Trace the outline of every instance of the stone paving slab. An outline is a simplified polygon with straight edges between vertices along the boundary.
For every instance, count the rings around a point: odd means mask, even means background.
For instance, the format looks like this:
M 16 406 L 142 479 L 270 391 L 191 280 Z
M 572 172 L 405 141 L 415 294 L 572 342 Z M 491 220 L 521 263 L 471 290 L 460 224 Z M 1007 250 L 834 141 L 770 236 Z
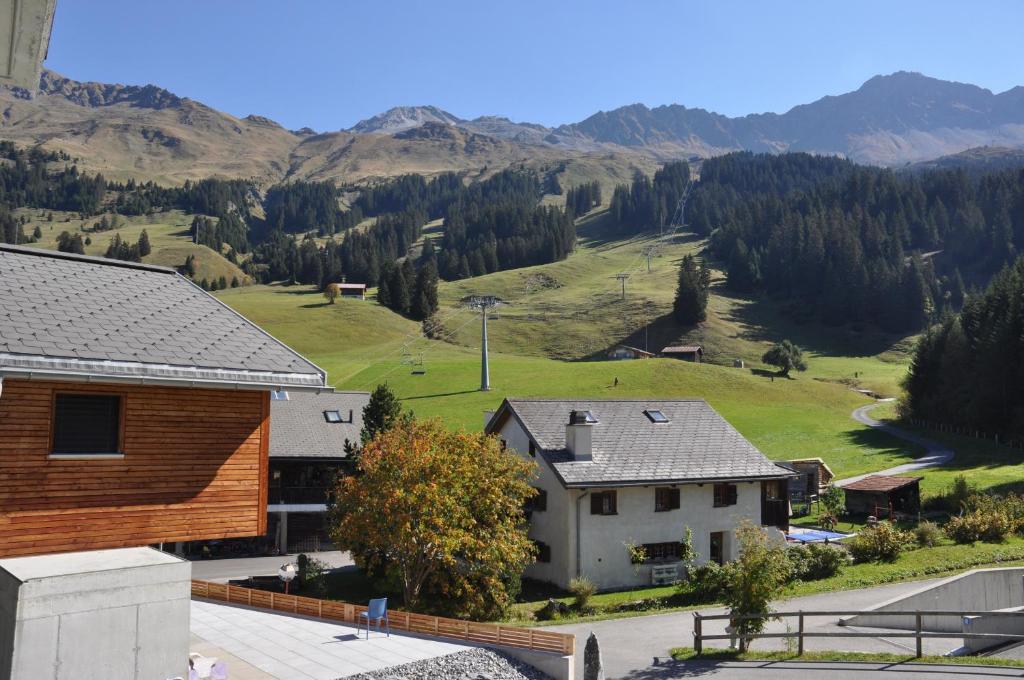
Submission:
M 191 629 L 193 636 L 193 650 L 207 656 L 218 656 L 227 661 L 232 678 L 243 680 L 333 680 L 363 672 L 379 670 L 415 661 L 433 658 L 471 648 L 467 645 L 392 632 L 390 637 L 371 628 L 369 640 L 352 625 L 193 599 L 191 607 Z M 254 672 L 250 676 L 237 672 L 229 654 Z

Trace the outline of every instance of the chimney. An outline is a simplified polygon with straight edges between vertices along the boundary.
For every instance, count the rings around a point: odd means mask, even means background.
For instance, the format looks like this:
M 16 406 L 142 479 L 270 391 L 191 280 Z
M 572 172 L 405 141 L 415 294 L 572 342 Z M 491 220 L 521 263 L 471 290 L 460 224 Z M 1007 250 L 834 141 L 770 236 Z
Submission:
M 566 447 L 575 461 L 592 461 L 592 424 L 588 422 L 586 412 L 571 410 L 569 420 L 566 426 Z

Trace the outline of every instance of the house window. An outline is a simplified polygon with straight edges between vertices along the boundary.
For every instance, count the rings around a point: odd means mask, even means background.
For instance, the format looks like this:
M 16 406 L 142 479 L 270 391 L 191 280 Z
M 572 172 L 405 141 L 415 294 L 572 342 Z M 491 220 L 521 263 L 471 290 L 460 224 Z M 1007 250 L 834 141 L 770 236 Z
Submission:
M 617 498 L 616 491 L 611 491 L 599 492 L 591 494 L 591 515 L 613 515 L 617 514 Z
M 325 420 L 329 423 L 342 423 L 342 417 L 340 411 L 336 410 L 328 410 L 324 411 Z
M 528 447 L 528 452 L 531 457 L 535 457 L 536 455 L 536 447 L 535 443 L 531 440 Z
M 647 556 L 647 563 L 658 563 L 675 562 L 680 561 L 682 553 L 680 541 L 646 544 L 643 545 Z
M 547 495 L 546 490 L 534 487 L 537 493 L 530 501 L 531 509 L 535 511 L 547 511 Z
M 506 440 L 502 438 L 501 440 L 500 438 L 500 447 L 501 451 L 507 451 L 508 444 Z
M 289 400 L 289 395 L 287 391 L 283 390 L 276 390 L 271 392 L 271 400 L 280 400 L 282 401 Z
M 737 487 L 733 484 L 714 484 L 714 507 L 723 507 L 737 504 Z
M 52 454 L 121 454 L 121 396 L 106 394 L 56 394 L 54 406 Z
M 655 489 L 655 512 L 662 512 L 680 508 L 680 492 L 678 488 L 659 487 Z
M 537 549 L 537 563 L 549 563 L 551 560 L 551 546 L 541 541 L 533 541 Z

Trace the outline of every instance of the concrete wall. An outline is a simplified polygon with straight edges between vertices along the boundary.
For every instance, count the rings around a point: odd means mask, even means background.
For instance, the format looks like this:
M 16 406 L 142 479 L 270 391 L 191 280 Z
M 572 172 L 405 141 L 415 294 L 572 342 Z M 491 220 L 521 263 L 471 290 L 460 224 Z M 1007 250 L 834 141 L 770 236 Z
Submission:
M 557 680 L 575 680 L 575 658 L 571 656 L 562 656 L 552 653 L 548 653 L 512 647 L 496 646 L 495 648 L 508 655 L 531 666 Z
M 737 505 L 715 508 L 713 500 L 713 484 L 680 484 L 680 509 L 655 513 L 655 486 L 617 488 L 617 515 L 591 515 L 589 494 L 604 489 L 566 490 L 551 468 L 542 459 L 529 457 L 529 438 L 514 418 L 509 418 L 498 434 L 507 444 L 509 450 L 538 464 L 534 485 L 547 491 L 547 510 L 532 512 L 529 536 L 551 546 L 551 562 L 530 564 L 524 575 L 565 587 L 579 573 L 589 576 L 603 590 L 649 585 L 651 581 L 651 565 L 631 565 L 625 543 L 641 544 L 680 541 L 687 527 L 691 528 L 699 564 L 709 559 L 711 533 L 720 531 L 725 534 L 724 556 L 727 560 L 735 558 L 738 549 L 734 536 L 735 527 L 744 518 L 759 524 L 761 513 L 761 488 L 759 482 L 737 482 Z M 577 503 L 579 507 L 580 564 L 577 570 Z
M 137 548 L 6 559 L 0 565 L 0 680 L 106 680 L 163 679 L 187 674 L 189 635 L 191 564 L 149 548 Z
M 870 607 L 871 611 L 989 611 L 1024 606 L 1024 567 L 973 570 L 944 580 L 934 585 L 922 588 L 907 595 Z M 873 616 L 868 613 L 843 619 L 841 624 L 846 625 L 913 630 L 915 626 L 915 616 Z M 960 617 L 944 616 L 923 616 L 922 623 L 923 629 L 940 632 L 963 632 L 963 623 Z

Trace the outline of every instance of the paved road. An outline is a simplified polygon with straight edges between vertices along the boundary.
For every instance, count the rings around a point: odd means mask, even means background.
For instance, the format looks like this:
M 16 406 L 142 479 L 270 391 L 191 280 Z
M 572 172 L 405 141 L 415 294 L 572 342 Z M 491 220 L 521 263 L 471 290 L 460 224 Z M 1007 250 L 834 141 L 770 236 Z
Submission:
M 884 470 L 842 479 L 835 482 L 837 486 L 844 486 L 874 474 L 889 475 L 895 475 L 921 469 L 943 465 L 954 459 L 954 451 L 947 448 L 943 444 L 891 425 L 873 419 L 867 414 L 873 409 L 882 403 L 892 401 L 892 399 L 886 399 L 858 408 L 853 412 L 852 417 L 859 422 L 870 427 L 879 429 L 893 436 L 926 448 L 926 455 L 911 462 Z
M 250 576 L 267 575 L 275 575 L 281 565 L 297 561 L 297 555 L 282 555 L 270 557 L 240 558 L 229 558 L 192 561 L 192 578 L 222 583 L 232 579 L 242 579 Z M 330 551 L 317 553 L 308 553 L 308 555 L 325 563 L 332 568 L 353 565 L 348 552 Z
M 667 614 L 546 627 L 550 630 L 575 634 L 577 638 L 577 675 L 582 678 L 582 654 L 586 639 L 592 631 L 598 636 L 607 677 L 631 679 L 688 677 L 684 675 L 661 674 L 667 659 L 675 674 L 679 668 L 669 657 L 669 650 L 675 647 L 692 646 L 693 612 L 676 612 Z M 940 579 L 890 584 L 866 589 L 819 594 L 782 601 L 774 604 L 776 611 L 810 610 L 856 610 L 863 609 L 934 583 Z M 870 638 L 810 639 L 805 642 L 807 650 L 842 649 L 849 651 L 909 652 L 905 639 L 893 640 L 885 638 L 886 631 L 878 630 L 879 636 Z M 805 622 L 805 631 L 853 630 L 868 631 L 860 628 L 836 628 L 836 618 L 808 617 Z M 957 640 L 927 640 L 925 647 L 926 653 L 944 653 L 959 645 Z M 778 639 L 755 642 L 758 649 L 785 649 L 784 641 Z M 705 632 L 724 633 L 724 622 L 719 622 L 716 629 L 708 621 L 704 627 Z M 720 607 L 701 610 L 703 614 L 725 613 Z M 786 630 L 784 624 L 772 623 L 770 629 Z M 712 674 L 727 670 L 724 666 L 715 665 Z M 728 646 L 726 641 L 715 641 L 711 646 Z M 744 675 L 723 675 L 725 679 Z M 1024 677 L 1024 671 L 1019 670 L 1018 677 Z
M 983 666 L 942 666 L 908 663 L 893 664 L 873 663 L 777 662 L 728 662 L 712 663 L 694 662 L 684 663 L 675 661 L 641 670 L 622 676 L 623 680 L 672 680 L 699 677 L 714 678 L 718 680 L 820 680 L 903 680 L 910 678 L 917 680 L 996 680 L 1000 678 L 1024 678 L 1024 669 Z

